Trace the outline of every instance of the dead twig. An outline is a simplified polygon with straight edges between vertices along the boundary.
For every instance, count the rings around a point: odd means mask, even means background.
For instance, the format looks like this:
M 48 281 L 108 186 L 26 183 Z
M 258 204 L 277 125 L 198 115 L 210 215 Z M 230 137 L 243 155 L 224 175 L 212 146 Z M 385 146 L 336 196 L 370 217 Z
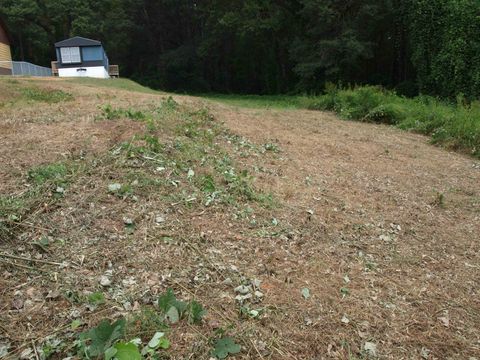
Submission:
M 35 355 L 36 359 L 36 360 L 40 360 L 38 354 L 35 344 L 34 340 L 32 340 L 31 343 L 34 350 Z
M 36 259 L 21 257 L 13 255 L 2 253 L 0 253 L 0 257 L 4 257 L 18 260 L 25 261 L 34 262 L 52 265 L 57 266 L 64 266 L 64 264 L 55 262 L 48 261 L 44 260 Z
M 25 269 L 31 271 L 36 271 L 45 272 L 44 270 L 38 269 L 28 266 L 11 262 L 1 259 L 0 258 L 0 262 L 2 262 L 6 264 L 11 266 L 20 268 Z
M 19 226 L 24 226 L 32 228 L 39 230 L 46 231 L 50 233 L 51 232 L 55 230 L 56 231 L 66 232 L 65 230 L 55 229 L 50 229 L 42 227 L 25 222 L 10 222 L 13 224 Z
M 250 341 L 253 347 L 261 359 L 265 359 L 264 358 L 258 349 L 256 345 L 252 339 L 250 339 Z

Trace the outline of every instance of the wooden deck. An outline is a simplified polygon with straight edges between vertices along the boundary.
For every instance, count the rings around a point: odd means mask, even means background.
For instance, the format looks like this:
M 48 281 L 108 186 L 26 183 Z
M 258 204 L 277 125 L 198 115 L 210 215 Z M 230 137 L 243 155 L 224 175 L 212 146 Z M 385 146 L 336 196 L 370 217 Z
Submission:
M 119 66 L 117 65 L 109 65 L 109 73 L 110 77 L 113 77 L 118 78 L 119 76 Z
M 52 75 L 55 76 L 59 76 L 58 65 L 57 67 L 58 62 L 56 61 L 52 61 L 51 63 Z

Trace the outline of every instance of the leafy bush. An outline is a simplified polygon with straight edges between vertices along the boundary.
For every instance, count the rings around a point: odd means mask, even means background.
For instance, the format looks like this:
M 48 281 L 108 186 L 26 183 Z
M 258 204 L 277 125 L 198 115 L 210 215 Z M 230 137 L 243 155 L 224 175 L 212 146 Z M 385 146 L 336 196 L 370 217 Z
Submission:
M 127 323 L 126 319 L 122 318 L 112 323 L 108 320 L 104 320 L 96 327 L 81 333 L 76 344 L 78 356 L 83 359 L 97 359 L 102 358 L 106 360 L 129 360 L 158 359 L 156 352 L 161 349 L 168 349 L 170 346 L 170 342 L 165 336 L 164 332 L 156 332 L 146 346 L 144 346 L 141 352 L 139 348 L 142 344 L 142 338 L 134 338 L 128 342 L 122 341 L 125 337 L 125 332 Z
M 377 123 L 393 124 L 391 125 L 397 124 L 403 120 L 406 116 L 401 106 L 391 103 L 382 104 L 369 111 L 367 115 L 364 118 L 365 120 Z
M 382 101 L 381 100 L 381 94 L 379 94 L 376 88 L 370 87 L 364 87 L 353 90 L 344 92 L 340 98 L 340 105 L 341 103 L 340 113 L 347 118 L 352 119 L 362 119 L 368 114 L 370 110 L 380 105 Z
M 98 357 L 102 355 L 119 339 L 124 337 L 126 320 L 122 318 L 111 324 L 108 320 L 104 320 L 96 327 L 81 334 L 80 333 L 78 345 L 79 355 L 83 355 L 87 358 Z
M 165 335 L 169 328 L 167 324 L 174 324 L 185 318 L 189 324 L 200 324 L 206 312 L 202 305 L 194 300 L 186 302 L 177 299 L 172 289 L 168 289 L 166 293 L 160 296 L 158 300 L 158 313 L 152 310 L 147 310 L 133 316 L 132 320 L 121 318 L 113 322 L 107 319 L 103 320 L 95 327 L 80 333 L 75 344 L 78 356 L 82 359 L 92 359 L 103 358 L 107 360 L 125 360 L 158 359 L 158 351 L 170 348 L 170 342 Z M 218 352 L 226 355 L 240 351 L 234 343 L 227 342 Z M 90 303 L 102 303 L 104 299 L 103 294 L 99 293 L 90 294 L 88 299 Z M 142 347 L 142 337 L 155 331 L 150 341 Z M 135 337 L 128 342 L 124 341 L 131 337 Z

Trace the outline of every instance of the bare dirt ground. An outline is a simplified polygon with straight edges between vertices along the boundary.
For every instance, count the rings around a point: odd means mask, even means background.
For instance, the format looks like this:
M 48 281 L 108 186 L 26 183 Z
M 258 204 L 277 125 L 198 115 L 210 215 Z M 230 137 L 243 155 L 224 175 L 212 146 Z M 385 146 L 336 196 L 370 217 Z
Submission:
M 74 342 L 80 332 L 95 326 L 101 319 L 125 316 L 131 321 L 126 336 L 149 339 L 158 326 L 154 301 L 170 287 L 181 299 L 195 298 L 209 311 L 199 326 L 181 322 L 168 327 L 171 348 L 161 353 L 164 359 L 209 359 L 216 338 L 227 334 L 243 347 L 240 353 L 229 357 L 243 359 L 480 359 L 480 161 L 428 145 L 428 138 L 384 126 L 343 121 L 328 113 L 299 110 L 275 110 L 238 108 L 197 98 L 173 96 L 183 110 L 170 110 L 165 94 L 150 94 L 73 82 L 23 80 L 13 83 L 0 79 L 0 171 L 1 219 L 7 226 L 0 244 L 0 359 L 3 345 L 5 358 L 77 358 Z M 58 89 L 73 95 L 73 100 L 53 103 L 15 99 L 22 87 Z M 40 185 L 33 183 L 31 170 L 60 161 L 72 169 L 59 186 L 54 179 Z M 124 154 L 120 144 L 146 132 L 152 136 L 134 140 L 149 143 L 153 137 L 163 144 L 160 163 L 145 151 Z M 149 130 L 149 123 L 124 113 L 112 120 L 105 116 L 105 103 L 117 108 L 141 110 L 155 121 L 155 130 Z M 247 169 L 254 179 L 239 179 L 220 185 L 229 166 L 235 174 Z M 205 115 L 189 115 L 194 108 L 213 115 L 196 128 L 184 119 Z M 215 180 L 219 195 L 206 194 L 204 181 L 210 173 Z M 241 284 L 261 293 L 242 300 L 236 288 Z M 112 183 L 130 184 L 119 197 L 107 191 Z M 17 217 L 6 199 L 23 201 Z M 94 305 L 87 297 L 101 291 L 105 300 Z M 270 201 L 251 194 L 251 186 L 257 194 L 271 194 Z M 78 319 L 79 328 L 70 326 Z

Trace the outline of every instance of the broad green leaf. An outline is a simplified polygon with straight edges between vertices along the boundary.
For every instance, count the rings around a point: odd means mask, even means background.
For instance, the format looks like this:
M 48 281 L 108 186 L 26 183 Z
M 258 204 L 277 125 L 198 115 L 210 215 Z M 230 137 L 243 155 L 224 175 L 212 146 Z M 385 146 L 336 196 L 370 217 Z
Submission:
M 110 324 L 109 320 L 103 320 L 97 327 L 85 332 L 80 335 L 80 340 L 84 342 L 87 340 L 91 340 L 91 344 L 87 348 L 88 353 L 91 357 L 95 357 L 103 355 L 106 350 L 117 340 L 123 337 L 126 321 L 124 318 L 118 320 L 112 324 Z
M 168 289 L 166 293 L 159 297 L 158 304 L 160 310 L 164 313 L 166 317 L 171 323 L 175 323 L 179 321 L 188 306 L 185 302 L 177 300 L 174 294 L 172 289 Z
M 158 348 L 161 340 L 164 337 L 165 333 L 163 332 L 156 332 L 148 344 L 149 347 L 154 349 Z
M 168 349 L 170 346 L 170 342 L 166 337 L 162 337 L 160 340 L 158 347 L 162 349 Z
M 40 238 L 38 242 L 41 245 L 45 247 L 49 246 L 50 242 L 48 238 L 49 237 L 44 236 Z
M 173 306 L 173 305 L 176 300 L 175 296 L 172 289 L 168 289 L 166 293 L 166 294 L 163 295 L 159 297 L 158 304 L 159 308 L 163 313 L 167 313 L 171 306 Z
M 117 349 L 113 347 L 111 347 L 107 349 L 104 354 L 104 360 L 109 360 L 113 359 L 116 353 L 117 353 Z
M 172 306 L 171 306 L 165 315 L 168 321 L 173 324 L 177 323 L 180 319 L 180 315 L 176 307 Z
M 301 293 L 305 300 L 306 299 L 310 298 L 310 290 L 307 288 L 303 288 L 301 291 Z
M 201 322 L 203 316 L 205 316 L 207 312 L 204 309 L 201 304 L 194 300 L 190 302 L 189 307 L 189 321 L 190 323 L 197 324 Z
M 80 327 L 82 323 L 81 322 L 79 319 L 76 319 L 72 321 L 70 325 L 71 329 L 71 330 L 75 330 L 79 327 Z
M 176 300 L 174 304 L 173 305 L 178 311 L 180 316 L 182 316 L 185 311 L 187 310 L 188 306 L 188 304 L 187 303 L 182 301 Z
M 96 292 L 94 293 L 93 293 L 88 296 L 88 300 L 89 304 L 94 305 L 100 305 L 105 303 L 105 298 L 102 292 Z
M 240 353 L 241 349 L 240 345 L 236 344 L 232 338 L 230 337 L 226 337 L 216 341 L 214 351 L 213 349 L 212 356 L 218 357 L 216 358 L 220 359 L 224 359 L 230 354 L 235 354 Z
M 120 360 L 142 360 L 141 355 L 136 345 L 132 343 L 118 343 L 114 346 L 117 351 L 115 355 L 115 359 Z

